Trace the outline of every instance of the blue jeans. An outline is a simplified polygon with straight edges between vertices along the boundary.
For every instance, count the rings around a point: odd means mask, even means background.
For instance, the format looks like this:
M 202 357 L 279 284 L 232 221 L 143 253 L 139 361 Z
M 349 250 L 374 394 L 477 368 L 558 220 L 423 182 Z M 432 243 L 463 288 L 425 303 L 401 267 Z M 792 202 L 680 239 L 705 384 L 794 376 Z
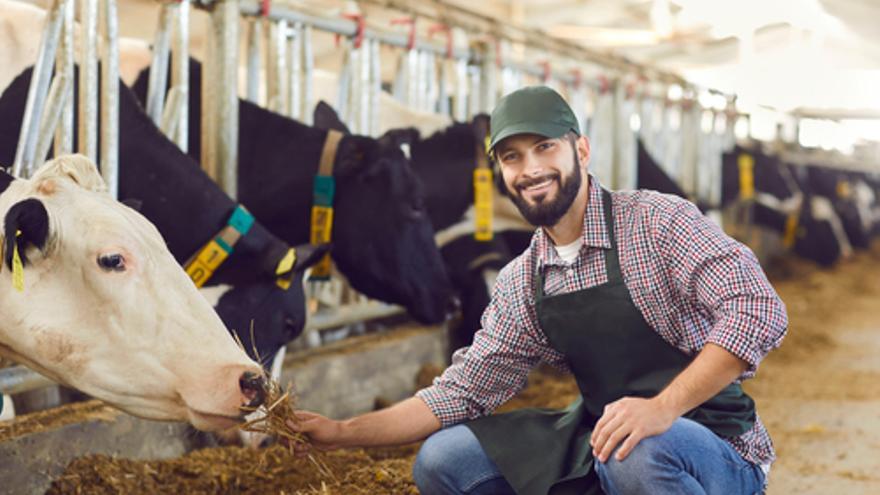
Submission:
M 650 494 L 655 495 L 674 494 L 678 495 L 701 494 L 711 495 L 760 494 L 764 488 L 764 474 L 760 467 L 745 461 L 730 445 L 706 428 L 693 421 L 679 418 L 667 432 L 657 436 L 643 439 L 624 461 L 618 462 L 612 457 L 605 463 L 595 462 L 595 468 L 606 495 Z M 426 440 L 417 457 L 413 473 L 416 484 L 423 495 L 480 494 L 506 494 L 514 492 L 496 466 L 488 457 L 469 428 L 462 424 L 436 432 Z

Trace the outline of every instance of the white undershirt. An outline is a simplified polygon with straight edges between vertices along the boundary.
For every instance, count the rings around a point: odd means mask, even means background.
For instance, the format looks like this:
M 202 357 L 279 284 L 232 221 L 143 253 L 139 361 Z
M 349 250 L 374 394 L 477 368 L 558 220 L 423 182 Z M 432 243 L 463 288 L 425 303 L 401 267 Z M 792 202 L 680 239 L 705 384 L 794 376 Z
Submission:
M 576 259 L 583 244 L 583 239 L 580 235 L 575 241 L 569 244 L 561 246 L 554 246 L 558 254 L 567 264 L 571 264 Z

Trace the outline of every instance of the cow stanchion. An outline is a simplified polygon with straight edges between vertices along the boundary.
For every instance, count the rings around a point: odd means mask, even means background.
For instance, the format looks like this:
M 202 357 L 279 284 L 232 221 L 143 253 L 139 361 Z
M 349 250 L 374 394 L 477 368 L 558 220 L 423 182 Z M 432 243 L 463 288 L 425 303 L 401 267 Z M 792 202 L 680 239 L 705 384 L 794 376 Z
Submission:
M 65 5 L 69 0 L 56 0 L 50 9 L 45 25 L 34 71 L 34 76 L 28 92 L 19 141 L 13 166 L 13 174 L 20 177 L 29 177 L 35 165 L 35 158 L 40 126 L 52 72 L 52 67 L 64 17 Z

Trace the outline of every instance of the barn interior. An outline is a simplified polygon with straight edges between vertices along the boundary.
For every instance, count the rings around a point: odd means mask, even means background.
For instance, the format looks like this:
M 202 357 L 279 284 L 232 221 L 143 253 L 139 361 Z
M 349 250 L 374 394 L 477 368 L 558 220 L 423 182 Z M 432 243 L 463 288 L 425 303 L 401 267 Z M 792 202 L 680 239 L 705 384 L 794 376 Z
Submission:
M 471 345 L 502 269 L 529 247 L 536 228 L 517 209 L 495 156 L 487 152 L 489 116 L 504 96 L 526 86 L 547 85 L 565 98 L 591 145 L 588 172 L 610 191 L 653 190 L 693 202 L 712 225 L 753 252 L 788 313 L 785 337 L 742 386 L 755 401 L 776 450 L 766 494 L 880 494 L 880 313 L 875 302 L 880 295 L 880 81 L 880 5 L 870 0 L 549 0 L 0 0 L 0 163 L 12 179 L 39 178 L 48 160 L 75 152 L 89 157 L 103 180 L 97 191 L 138 211 L 161 235 L 169 252 L 230 332 L 226 337 L 295 398 L 294 407 L 339 420 L 390 407 L 432 384 L 450 364 L 454 351 Z M 419 494 L 412 471 L 420 443 L 296 456 L 282 441 L 229 428 L 219 433 L 200 431 L 186 418 L 153 420 L 78 387 L 66 375 L 67 355 L 26 351 L 14 327 L 0 328 L 0 493 L 158 493 Z M 53 283 L 15 266 L 7 219 L 0 296 L 29 318 L 91 304 L 91 295 L 55 289 L 52 306 L 36 306 L 21 295 Z M 530 407 L 564 408 L 581 395 L 573 378 L 543 364 L 530 373 L 526 387 L 497 411 Z M 170 352 L 167 343 L 140 335 L 116 350 L 83 322 L 82 328 L 116 367 L 139 354 Z M 159 305 L 152 315 L 173 320 L 185 311 Z M 173 343 L 197 349 L 209 340 L 206 333 Z M 151 287 L 144 300 L 165 289 Z

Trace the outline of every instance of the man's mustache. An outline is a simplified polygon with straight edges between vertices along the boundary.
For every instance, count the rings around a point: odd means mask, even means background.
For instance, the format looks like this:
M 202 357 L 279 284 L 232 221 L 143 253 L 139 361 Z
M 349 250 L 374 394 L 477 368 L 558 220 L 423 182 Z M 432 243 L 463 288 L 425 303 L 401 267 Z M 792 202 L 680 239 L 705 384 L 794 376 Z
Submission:
M 518 181 L 515 185 L 516 189 L 521 192 L 523 190 L 534 185 L 541 183 L 549 179 L 559 181 L 559 177 L 560 177 L 558 173 L 549 173 L 540 176 L 522 179 Z

